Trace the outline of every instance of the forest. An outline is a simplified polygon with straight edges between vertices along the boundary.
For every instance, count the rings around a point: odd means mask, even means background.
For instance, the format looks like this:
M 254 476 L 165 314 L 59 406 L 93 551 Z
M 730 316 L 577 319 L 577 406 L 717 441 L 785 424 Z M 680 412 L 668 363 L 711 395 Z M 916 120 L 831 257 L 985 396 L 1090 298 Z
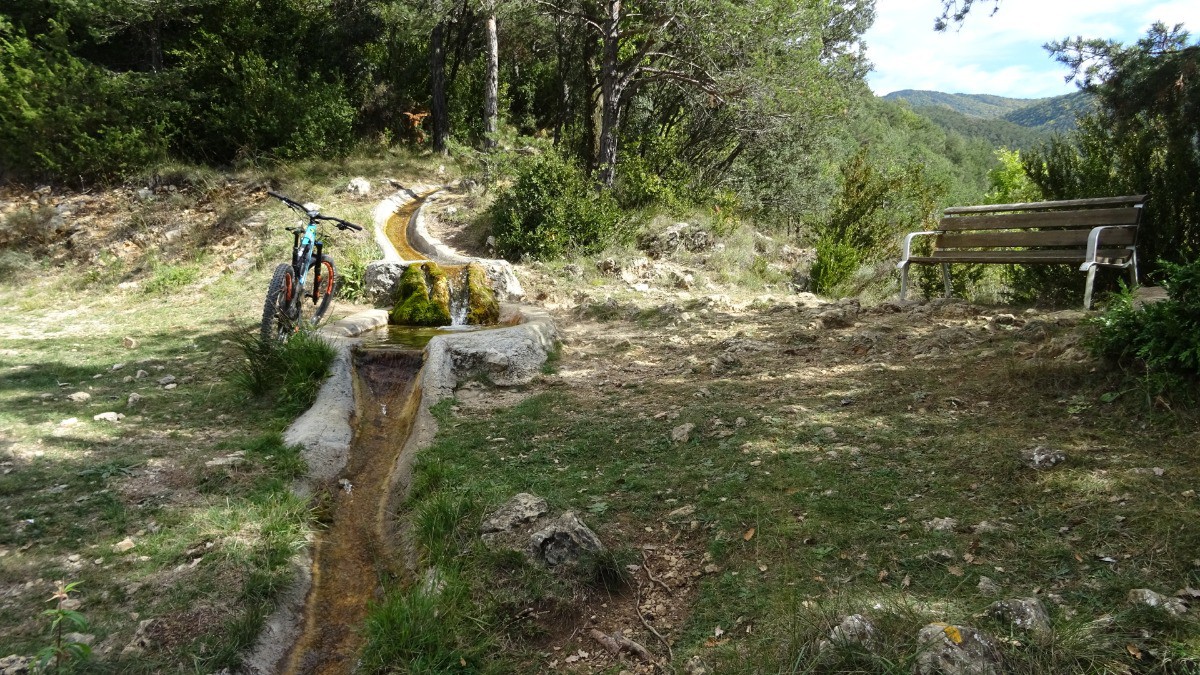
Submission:
M 1054 136 L 1031 136 L 1026 127 L 992 125 L 872 96 L 862 36 L 874 19 L 873 0 L 735 2 L 584 0 L 320 0 L 12 0 L 0 14 L 0 181 L 81 186 L 144 178 L 166 162 L 233 167 L 311 158 L 330 158 L 398 146 L 432 150 L 474 168 L 489 183 L 545 173 L 537 165 L 558 162 L 556 194 L 591 186 L 600 196 L 578 200 L 563 252 L 600 247 L 646 210 L 701 210 L 753 219 L 761 229 L 799 231 L 817 246 L 823 270 L 848 270 L 886 254 L 896 233 L 912 229 L 946 205 L 977 203 L 998 190 L 999 149 L 1019 150 L 1031 199 L 1151 192 L 1146 242 L 1151 270 L 1158 255 L 1177 262 L 1194 257 L 1197 245 L 1199 46 L 1182 27 L 1156 26 L 1135 46 L 1079 39 L 1048 46 L 1094 102 L 1094 109 L 1072 96 L 1051 105 L 1082 113 L 1078 127 Z M 518 194 L 492 211 L 509 257 L 540 254 L 521 243 L 544 238 L 544 213 Z M 867 245 L 850 246 L 836 221 L 846 200 L 872 192 L 880 198 L 856 206 L 854 227 L 872 231 Z M 1035 108 L 1018 110 L 1028 125 L 1063 115 Z M 942 22 L 960 20 L 970 3 L 943 3 Z M 816 285 L 828 290 L 845 274 L 840 272 Z

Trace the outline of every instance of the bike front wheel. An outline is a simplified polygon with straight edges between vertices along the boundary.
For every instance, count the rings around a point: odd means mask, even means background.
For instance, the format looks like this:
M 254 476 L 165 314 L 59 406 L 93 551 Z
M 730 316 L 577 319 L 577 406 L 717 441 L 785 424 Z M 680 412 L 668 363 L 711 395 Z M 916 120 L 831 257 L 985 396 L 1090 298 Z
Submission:
M 260 336 L 264 345 L 286 341 L 297 328 L 299 316 L 295 295 L 299 291 L 294 272 L 289 264 L 279 264 L 275 270 L 267 291 L 260 326 Z
M 332 258 L 323 256 L 319 267 L 315 265 L 307 276 L 305 287 L 312 289 L 312 295 L 304 298 L 306 319 L 310 324 L 315 325 L 325 318 L 340 280 L 337 274 L 335 263 Z M 313 310 L 311 315 L 307 315 L 309 307 Z M 319 268 L 319 275 L 315 274 Z

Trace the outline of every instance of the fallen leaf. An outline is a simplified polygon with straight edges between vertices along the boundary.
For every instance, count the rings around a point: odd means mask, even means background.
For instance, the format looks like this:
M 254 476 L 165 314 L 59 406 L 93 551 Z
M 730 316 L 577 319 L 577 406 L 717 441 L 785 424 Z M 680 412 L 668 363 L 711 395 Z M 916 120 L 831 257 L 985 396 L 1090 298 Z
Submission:
M 750 541 L 754 537 L 756 532 L 756 528 L 752 527 L 745 532 L 743 536 L 744 541 Z
M 1136 645 L 1132 643 L 1128 643 L 1126 646 L 1126 651 L 1134 658 L 1138 660 L 1142 660 L 1142 652 Z
M 908 588 L 911 584 L 911 576 L 906 574 L 901 583 L 902 588 Z
M 1074 557 L 1076 561 L 1081 563 L 1083 562 L 1083 558 L 1078 552 L 1074 553 Z
M 718 638 L 722 636 L 725 632 L 724 629 L 719 626 L 717 626 L 714 631 L 714 637 Z
M 464 658 L 460 657 L 460 666 L 466 668 L 467 664 Z
M 881 570 L 877 577 L 877 582 L 884 582 L 889 576 L 889 572 L 886 570 Z
M 961 567 L 957 566 L 949 566 L 948 571 L 952 576 L 961 577 L 965 575 Z

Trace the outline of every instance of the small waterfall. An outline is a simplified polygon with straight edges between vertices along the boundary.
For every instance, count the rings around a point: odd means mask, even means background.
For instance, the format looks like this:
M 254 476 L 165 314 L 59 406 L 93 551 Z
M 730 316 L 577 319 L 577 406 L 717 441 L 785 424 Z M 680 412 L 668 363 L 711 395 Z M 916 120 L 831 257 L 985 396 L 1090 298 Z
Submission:
M 464 266 L 455 271 L 456 273 L 447 275 L 450 283 L 450 308 L 451 326 L 463 326 L 468 324 L 468 316 L 470 308 L 470 286 L 468 280 L 468 268 Z

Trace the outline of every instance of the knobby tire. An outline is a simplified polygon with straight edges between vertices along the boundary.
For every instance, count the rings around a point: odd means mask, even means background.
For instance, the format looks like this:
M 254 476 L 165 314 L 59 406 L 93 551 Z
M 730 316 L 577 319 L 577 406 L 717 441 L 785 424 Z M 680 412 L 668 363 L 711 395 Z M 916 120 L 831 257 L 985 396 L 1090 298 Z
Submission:
M 264 345 L 285 341 L 295 329 L 295 318 L 291 314 L 292 305 L 290 294 L 297 292 L 293 270 L 290 265 L 281 263 L 275 268 L 265 299 L 260 328 L 260 337 Z

